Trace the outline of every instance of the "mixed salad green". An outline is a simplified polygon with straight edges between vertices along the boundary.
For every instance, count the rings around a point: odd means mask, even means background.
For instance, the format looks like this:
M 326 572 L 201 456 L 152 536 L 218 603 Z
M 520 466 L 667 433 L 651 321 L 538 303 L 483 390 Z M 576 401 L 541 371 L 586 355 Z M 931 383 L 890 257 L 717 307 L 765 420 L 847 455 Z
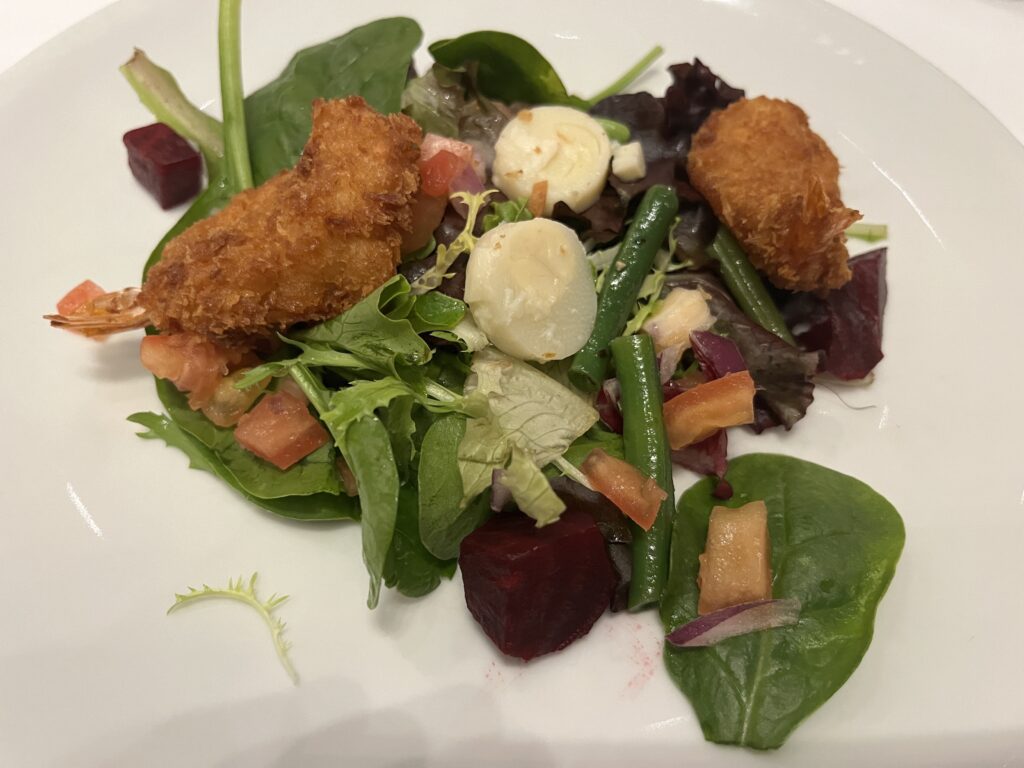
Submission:
M 655 521 L 645 529 L 621 516 L 599 524 L 609 545 L 632 552 L 632 561 L 612 557 L 632 610 L 657 603 L 667 632 L 696 617 L 698 564 L 712 505 L 767 500 L 775 597 L 798 598 L 804 608 L 796 625 L 734 637 L 705 648 L 665 648 L 668 672 L 692 702 L 708 739 L 759 748 L 779 747 L 799 721 L 826 700 L 850 676 L 870 642 L 874 615 L 903 546 L 903 525 L 892 506 L 860 482 L 819 466 L 781 456 L 757 455 L 736 458 L 726 472 L 724 432 L 670 454 L 662 421 L 662 400 L 683 393 L 709 364 L 700 355 L 724 338 L 758 386 L 755 428 L 790 427 L 806 412 L 821 356 L 795 345 L 777 296 L 765 288 L 731 237 L 701 201 L 680 197 L 683 181 L 675 175 L 690 134 L 669 132 L 653 118 L 649 93 L 616 97 L 662 52 L 659 47 L 591 100 L 571 95 L 549 62 L 531 44 L 504 32 L 480 31 L 429 45 L 435 64 L 419 77 L 410 68 L 423 34 L 411 18 L 382 19 L 297 53 L 278 78 L 244 98 L 240 79 L 237 0 L 221 0 L 222 125 L 190 105 L 170 75 L 139 53 L 122 70 L 155 117 L 198 145 L 205 159 L 209 185 L 151 253 L 148 270 L 171 238 L 220 208 L 236 193 L 294 165 L 311 131 L 311 101 L 358 95 L 382 113 L 405 111 L 428 133 L 469 143 L 490 168 L 500 132 L 524 106 L 558 105 L 595 113 L 612 140 L 641 142 L 651 183 L 611 181 L 585 211 L 556 203 L 551 210 L 483 188 L 455 192 L 428 244 L 407 256 L 401 271 L 341 316 L 284 334 L 280 349 L 239 378 L 239 388 L 272 378 L 271 389 L 297 385 L 333 440 L 284 470 L 240 447 L 231 429 L 210 423 L 169 381 L 156 380 L 165 414 L 134 413 L 142 437 L 162 440 L 187 454 L 192 467 L 215 474 L 255 505 L 291 520 L 358 520 L 369 581 L 368 606 L 377 606 L 382 586 L 419 598 L 454 576 L 463 540 L 512 505 L 542 526 L 553 524 L 574 501 L 556 490 L 568 482 L 592 486 L 583 468 L 595 449 L 635 466 L 662 491 Z M 471 316 L 461 293 L 468 258 L 489 232 L 540 217 L 560 220 L 585 244 L 598 294 L 594 320 L 579 354 L 551 362 L 518 358 L 493 347 Z M 670 289 L 681 286 L 702 291 L 714 319 L 714 338 L 677 358 L 666 376 L 645 328 Z M 698 62 L 677 77 L 675 100 L 686 90 L 689 110 L 707 114 L 732 98 L 732 90 Z M 674 502 L 672 460 L 709 475 Z

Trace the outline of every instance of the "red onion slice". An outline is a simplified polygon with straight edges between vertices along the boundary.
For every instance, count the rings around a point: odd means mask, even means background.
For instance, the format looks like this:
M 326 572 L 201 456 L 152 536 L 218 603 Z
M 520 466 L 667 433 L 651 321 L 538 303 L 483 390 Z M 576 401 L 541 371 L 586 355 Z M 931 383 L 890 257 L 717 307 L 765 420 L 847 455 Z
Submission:
M 797 624 L 802 603 L 796 598 L 756 601 L 727 607 L 692 620 L 669 633 L 666 638 L 668 642 L 679 647 L 701 647 L 710 646 L 728 638 L 757 631 Z

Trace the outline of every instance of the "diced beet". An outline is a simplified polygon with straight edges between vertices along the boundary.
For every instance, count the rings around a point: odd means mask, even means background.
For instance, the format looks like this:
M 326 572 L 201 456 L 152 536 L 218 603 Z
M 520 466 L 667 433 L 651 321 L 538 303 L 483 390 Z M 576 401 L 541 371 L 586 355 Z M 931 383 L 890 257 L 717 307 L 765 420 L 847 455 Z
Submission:
M 602 537 L 592 517 L 580 510 L 567 508 L 557 522 L 538 529 L 533 520 L 518 512 L 499 513 L 464 539 L 461 545 L 459 562 L 463 577 L 467 606 L 484 631 L 503 653 L 526 660 L 561 649 L 586 634 L 608 607 L 616 579 Z
M 163 209 L 168 209 L 186 201 L 198 194 L 201 185 L 202 167 L 201 157 L 193 147 L 169 127 L 160 122 L 127 132 L 122 139 L 127 150 L 129 166 L 134 176 L 156 199 Z
M 611 612 L 627 610 L 632 571 L 632 532 L 628 520 L 614 504 L 602 495 L 565 476 L 551 479 L 551 487 L 568 508 L 584 512 L 593 519 L 602 535 L 616 576 L 616 584 L 611 602 Z
M 854 258 L 848 262 L 853 276 L 846 285 L 820 298 L 811 294 L 798 294 L 785 308 L 786 320 L 798 329 L 796 340 L 806 349 L 825 352 L 821 369 L 843 380 L 854 380 L 866 377 L 883 357 L 881 345 L 884 307 L 886 302 L 886 249 L 882 248 Z

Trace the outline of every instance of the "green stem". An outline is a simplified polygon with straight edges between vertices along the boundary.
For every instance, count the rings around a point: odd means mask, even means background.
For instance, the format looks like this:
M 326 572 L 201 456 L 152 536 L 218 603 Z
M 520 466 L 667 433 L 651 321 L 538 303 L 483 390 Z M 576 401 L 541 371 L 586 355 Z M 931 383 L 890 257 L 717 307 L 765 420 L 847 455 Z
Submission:
M 226 150 L 228 183 L 236 192 L 254 186 L 249 156 L 244 107 L 244 96 L 241 71 L 240 25 L 240 12 L 241 0 L 220 0 L 218 34 L 221 95 L 224 120 L 224 139 Z
M 730 231 L 723 224 L 719 229 L 708 251 L 709 255 L 718 263 L 723 281 L 741 309 L 753 320 L 764 328 L 790 344 L 795 345 L 795 341 L 780 312 L 757 272 Z
M 621 122 L 601 117 L 594 117 L 594 120 L 600 125 L 607 135 L 610 140 L 623 144 L 628 143 L 630 139 L 630 128 Z
M 606 98 L 621 92 L 643 74 L 657 58 L 664 54 L 664 50 L 660 45 L 653 48 L 631 68 L 617 80 L 600 92 L 586 101 L 588 107 L 593 105 Z
M 123 65 L 119 69 L 144 105 L 157 121 L 165 124 L 181 136 L 195 143 L 203 155 L 208 175 L 212 179 L 220 176 L 224 155 L 223 133 L 221 123 L 203 112 L 188 100 L 171 73 L 155 64 L 142 50 L 136 48 L 131 59 Z
M 888 230 L 887 225 L 859 222 L 852 225 L 845 230 L 846 236 L 863 240 L 870 242 L 874 242 L 887 239 L 888 235 Z
M 310 370 L 303 364 L 297 363 L 289 368 L 289 374 L 293 380 L 300 388 L 321 417 L 327 411 L 329 406 L 325 396 L 323 386 Z

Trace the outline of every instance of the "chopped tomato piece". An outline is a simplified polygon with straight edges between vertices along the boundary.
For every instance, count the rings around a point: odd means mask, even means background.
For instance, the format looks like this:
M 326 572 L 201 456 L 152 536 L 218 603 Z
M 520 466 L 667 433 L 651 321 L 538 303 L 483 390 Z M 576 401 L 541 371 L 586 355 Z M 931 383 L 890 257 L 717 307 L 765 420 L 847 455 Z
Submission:
M 654 479 L 643 475 L 635 466 L 611 456 L 601 449 L 595 449 L 588 456 L 582 465 L 581 469 L 595 489 L 610 500 L 628 517 L 645 530 L 649 530 L 655 521 L 662 502 L 667 498 L 666 492 L 660 488 Z
M 57 304 L 57 312 L 63 316 L 70 316 L 90 301 L 106 293 L 103 289 L 91 280 L 85 280 L 70 290 Z
M 467 162 L 461 157 L 446 150 L 441 150 L 425 161 L 421 160 L 419 167 L 421 178 L 421 191 L 426 195 L 434 197 L 442 196 L 447 198 L 449 186 L 454 178 L 467 166 Z
M 704 553 L 699 556 L 698 585 L 699 589 L 698 614 L 704 615 L 729 606 L 772 598 L 770 542 L 767 520 L 767 509 L 764 501 L 757 500 L 735 509 L 720 506 L 712 508 Z
M 426 133 L 420 146 L 420 157 L 419 162 L 422 164 L 429 160 L 442 151 L 446 151 L 461 159 L 463 167 L 474 164 L 474 151 L 472 146 L 459 140 L 430 133 Z
M 312 416 L 303 402 L 284 392 L 276 392 L 265 397 L 250 411 L 241 417 L 235 430 L 235 439 L 242 447 L 283 470 L 291 466 L 328 442 L 328 435 L 322 424 Z
M 668 401 L 664 407 L 664 417 L 671 449 L 679 449 L 708 437 L 721 428 L 753 423 L 754 419 L 753 399 L 755 394 L 755 385 L 748 371 L 740 371 L 699 385 L 682 393 Z
M 157 377 L 170 380 L 180 391 L 190 393 L 189 404 L 194 409 L 202 408 L 209 402 L 224 376 L 228 373 L 228 366 L 235 356 L 230 350 L 191 334 L 146 335 L 141 344 L 140 355 L 143 366 Z
M 218 426 L 226 427 L 235 425 L 266 388 L 269 382 L 269 377 L 244 389 L 238 389 L 235 385 L 245 374 L 247 370 L 239 370 L 221 379 L 206 404 L 201 407 L 202 413 L 212 422 Z
M 435 229 L 439 226 L 446 210 L 448 198 L 446 186 L 445 194 L 434 196 L 426 194 L 422 189 L 416 194 L 411 207 L 412 219 L 410 231 L 403 233 L 401 249 L 402 255 L 411 254 L 421 249 L 429 243 Z

